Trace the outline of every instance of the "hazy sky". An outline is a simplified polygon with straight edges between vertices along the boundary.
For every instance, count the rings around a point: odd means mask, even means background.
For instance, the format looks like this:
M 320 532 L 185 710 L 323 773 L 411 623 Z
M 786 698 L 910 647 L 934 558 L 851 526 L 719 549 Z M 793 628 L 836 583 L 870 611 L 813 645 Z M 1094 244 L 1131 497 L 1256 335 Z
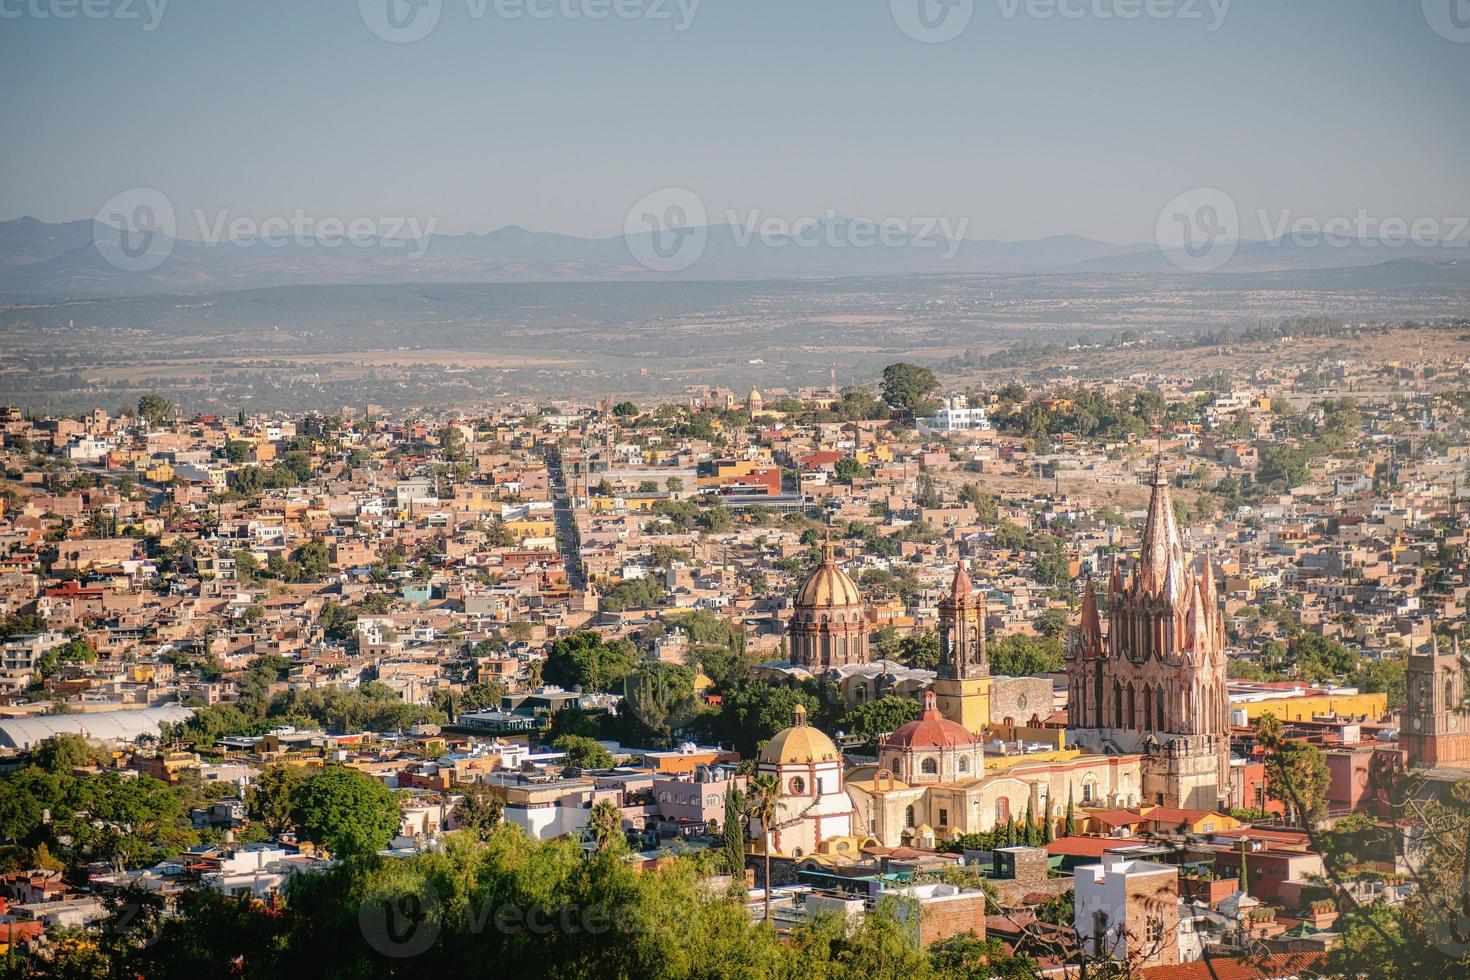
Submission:
M 696 190 L 716 221 L 729 209 L 768 216 L 967 217 L 969 238 L 1016 239 L 1071 232 L 1118 242 L 1150 240 L 1162 204 L 1186 189 L 1215 184 L 1237 201 L 1250 236 L 1257 208 L 1303 215 L 1450 216 L 1470 214 L 1470 46 L 1436 34 L 1419 0 L 1234 0 L 1213 32 L 1221 0 L 1134 0 L 1199 16 L 1116 18 L 1131 0 L 1061 0 L 1078 18 L 1032 16 L 1025 0 L 976 0 L 969 27 L 948 43 L 920 43 L 899 30 L 889 0 L 701 0 L 686 31 L 676 0 L 601 0 L 656 7 L 669 18 L 503 18 L 477 0 L 442 0 L 438 26 L 417 43 L 388 43 L 367 28 L 357 0 L 170 0 L 152 31 L 147 0 L 0 0 L 0 217 L 83 218 L 120 190 L 144 185 L 165 191 L 182 216 L 196 208 L 258 218 L 289 214 L 435 217 L 442 233 L 511 225 L 583 235 L 616 235 L 635 200 L 669 184 Z M 80 3 L 125 5 L 138 19 L 46 16 Z M 520 0 L 586 11 L 600 0 Z M 921 0 L 893 0 L 904 11 Z

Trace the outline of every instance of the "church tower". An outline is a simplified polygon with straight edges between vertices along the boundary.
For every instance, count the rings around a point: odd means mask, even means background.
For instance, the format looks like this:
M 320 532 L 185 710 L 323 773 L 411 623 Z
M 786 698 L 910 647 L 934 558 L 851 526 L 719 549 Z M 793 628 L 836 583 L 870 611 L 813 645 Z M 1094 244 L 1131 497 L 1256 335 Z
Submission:
M 1441 652 L 1431 629 L 1428 642 L 1411 653 L 1406 672 L 1407 707 L 1401 739 L 1407 752 L 1410 766 L 1418 768 L 1470 768 L 1470 717 L 1464 710 L 1465 680 L 1458 636 L 1449 651 Z
M 933 688 L 939 714 L 978 735 L 990 724 L 991 679 L 986 646 L 985 628 L 986 610 L 983 595 L 974 588 L 962 561 L 957 567 L 948 593 L 939 601 L 940 662 Z
M 1095 752 L 1143 754 L 1143 803 L 1198 809 L 1216 809 L 1229 791 L 1229 744 L 1224 623 L 1209 562 L 1197 571 L 1183 549 L 1161 458 L 1155 465 L 1148 516 L 1139 557 L 1128 573 L 1115 560 L 1107 589 L 1108 628 L 1105 636 L 1097 596 L 1089 582 L 1084 597 L 1081 624 L 1067 651 L 1069 743 Z

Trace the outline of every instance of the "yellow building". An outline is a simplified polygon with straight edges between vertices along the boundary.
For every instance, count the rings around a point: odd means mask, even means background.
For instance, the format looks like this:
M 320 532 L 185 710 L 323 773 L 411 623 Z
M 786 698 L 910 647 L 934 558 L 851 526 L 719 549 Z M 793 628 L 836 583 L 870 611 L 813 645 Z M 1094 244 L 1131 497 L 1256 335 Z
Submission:
M 166 460 L 160 460 L 149 463 L 143 471 L 144 479 L 151 482 L 160 483 L 167 483 L 173 480 L 175 476 L 174 467 Z
M 1370 720 L 1379 720 L 1387 714 L 1387 693 L 1380 692 L 1348 695 L 1324 695 L 1300 697 L 1281 697 L 1241 703 L 1231 705 L 1232 713 L 1244 711 L 1247 725 L 1253 725 L 1260 716 L 1270 711 L 1280 721 L 1311 721 L 1315 718 L 1334 716 L 1341 718 L 1356 718 L 1363 716 Z
M 990 708 L 993 679 L 990 675 L 985 636 L 986 611 L 983 594 L 974 589 L 962 562 L 956 569 L 949 591 L 939 602 L 940 663 L 933 687 L 940 715 L 977 735 L 984 732 L 990 725 Z

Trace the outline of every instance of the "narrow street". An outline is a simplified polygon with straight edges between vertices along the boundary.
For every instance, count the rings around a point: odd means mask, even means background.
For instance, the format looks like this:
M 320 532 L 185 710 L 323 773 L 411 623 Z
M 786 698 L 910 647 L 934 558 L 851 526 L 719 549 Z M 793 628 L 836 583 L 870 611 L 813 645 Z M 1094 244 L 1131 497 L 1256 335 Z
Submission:
M 548 469 L 553 504 L 558 548 L 561 553 L 569 583 L 574 591 L 585 590 L 585 577 L 579 554 L 579 542 L 572 507 L 572 503 L 559 453 L 548 449 L 545 458 Z

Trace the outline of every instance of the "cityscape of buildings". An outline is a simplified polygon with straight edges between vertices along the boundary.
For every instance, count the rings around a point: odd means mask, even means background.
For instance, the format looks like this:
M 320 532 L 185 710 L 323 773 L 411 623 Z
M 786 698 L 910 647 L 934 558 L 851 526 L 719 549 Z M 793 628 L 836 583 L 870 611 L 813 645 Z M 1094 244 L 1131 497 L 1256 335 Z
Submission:
M 803 930 L 895 914 L 917 951 L 981 957 L 972 976 L 1339 976 L 1372 922 L 1456 892 L 1422 870 L 1449 860 L 1431 829 L 1466 800 L 1470 742 L 1462 647 L 1470 588 L 1470 349 L 1439 359 L 1282 361 L 1220 378 L 1144 372 L 1112 382 L 950 388 L 925 367 L 894 363 L 878 385 L 747 392 L 698 387 L 681 400 L 507 407 L 471 417 L 387 414 L 368 404 L 330 415 L 190 415 L 152 394 L 127 414 L 4 415 L 0 508 L 0 946 L 36 965 L 62 963 L 71 944 L 116 922 L 116 895 L 153 895 L 167 922 L 184 896 L 206 890 L 266 908 L 290 907 L 294 881 L 364 858 L 409 866 L 497 833 L 609 855 L 648 876 L 687 861 L 753 924 L 800 948 Z M 1464 965 L 1446 940 L 1439 963 Z

